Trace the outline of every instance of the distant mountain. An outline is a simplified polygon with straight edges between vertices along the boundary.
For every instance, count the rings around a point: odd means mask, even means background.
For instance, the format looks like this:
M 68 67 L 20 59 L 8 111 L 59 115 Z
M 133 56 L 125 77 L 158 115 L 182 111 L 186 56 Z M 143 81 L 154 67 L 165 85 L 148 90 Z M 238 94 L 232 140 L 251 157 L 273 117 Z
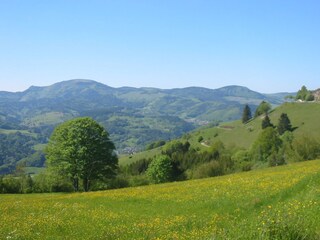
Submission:
M 279 105 L 284 101 L 283 94 L 262 94 L 240 86 L 229 86 L 217 89 L 210 89 L 198 87 L 193 87 L 177 89 L 138 88 L 127 87 L 115 88 L 90 80 L 76 79 L 57 83 L 46 87 L 39 87 L 33 86 L 22 92 L 13 93 L 0 91 L 0 134 L 14 133 L 18 130 L 23 134 L 33 136 L 34 144 L 45 144 L 56 125 L 66 120 L 80 116 L 91 116 L 106 127 L 119 151 L 123 152 L 127 149 L 134 151 L 143 149 L 146 144 L 156 140 L 162 139 L 166 140 L 178 137 L 200 125 L 233 120 L 240 118 L 244 104 L 249 104 L 254 112 L 257 105 L 263 100 L 267 101 L 274 105 Z

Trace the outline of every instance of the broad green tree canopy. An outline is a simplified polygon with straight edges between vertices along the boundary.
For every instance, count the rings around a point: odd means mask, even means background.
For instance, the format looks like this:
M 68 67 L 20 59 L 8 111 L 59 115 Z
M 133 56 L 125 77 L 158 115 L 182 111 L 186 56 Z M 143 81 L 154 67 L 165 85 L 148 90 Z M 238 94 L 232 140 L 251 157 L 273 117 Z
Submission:
M 281 148 L 282 142 L 276 130 L 272 127 L 267 127 L 260 133 L 257 139 L 254 143 L 251 148 L 251 154 L 255 162 L 256 161 L 260 161 L 265 162 L 267 161 L 269 156 L 273 153 L 278 153 L 278 150 Z
M 47 163 L 49 168 L 56 173 L 69 177 L 72 180 L 75 191 L 79 191 L 79 181 L 81 180 L 83 184 L 82 188 L 86 191 L 90 190 L 90 185 L 93 180 L 101 179 L 115 174 L 118 164 L 118 160 L 114 151 L 115 147 L 113 143 L 109 138 L 107 131 L 100 125 L 92 119 L 88 117 L 84 117 L 82 118 L 77 118 L 63 123 L 56 128 L 50 138 L 46 151 Z
M 266 114 L 267 115 L 269 111 L 270 111 L 272 107 L 271 107 L 270 103 L 264 101 L 263 100 L 257 108 L 255 112 L 255 117 L 257 117 L 263 114 Z
M 296 96 L 296 100 L 311 101 L 315 100 L 314 99 L 314 97 L 312 93 L 312 92 L 307 89 L 306 86 L 302 86 L 300 90 L 298 92 Z
M 172 177 L 173 172 L 173 168 L 171 160 L 168 156 L 164 155 L 159 155 L 161 156 L 156 157 L 150 164 L 148 168 L 146 173 L 150 180 L 154 183 L 161 183 L 170 181 Z

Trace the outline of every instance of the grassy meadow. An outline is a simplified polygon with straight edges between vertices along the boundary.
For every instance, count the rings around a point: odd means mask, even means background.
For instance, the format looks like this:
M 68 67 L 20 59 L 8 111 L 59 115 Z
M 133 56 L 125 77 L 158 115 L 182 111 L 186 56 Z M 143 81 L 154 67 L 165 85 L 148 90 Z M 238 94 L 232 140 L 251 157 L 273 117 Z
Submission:
M 65 194 L 44 194 L 0 195 L 0 239 L 320 239 L 320 160 L 315 160 L 271 168 L 213 178 L 155 185 L 97 192 Z
M 189 142 L 194 146 L 205 149 L 203 145 L 199 144 L 197 140 L 201 135 L 210 145 L 215 141 L 220 140 L 227 145 L 233 145 L 245 148 L 249 148 L 256 139 L 262 130 L 261 128 L 262 118 L 258 117 L 243 125 L 240 120 L 227 123 L 222 123 L 220 126 L 211 128 L 205 128 L 197 130 L 190 134 Z M 320 140 L 319 136 L 320 126 L 318 121 L 320 110 L 320 104 L 317 102 L 312 102 L 298 103 L 295 102 L 291 103 L 286 103 L 274 109 L 269 115 L 271 122 L 275 125 L 277 125 L 281 114 L 285 112 L 288 116 L 294 129 L 293 133 L 296 136 L 306 135 L 314 138 Z
M 202 151 L 208 150 L 208 145 L 210 146 L 215 142 L 220 140 L 227 146 L 235 146 L 249 149 L 262 130 L 261 125 L 263 118 L 258 117 L 245 124 L 243 124 L 240 120 L 223 123 L 216 127 L 202 127 L 184 135 L 180 140 L 184 141 L 188 140 L 193 148 L 198 148 Z M 295 137 L 306 136 L 313 138 L 320 141 L 319 133 L 320 129 L 319 119 L 320 107 L 320 102 L 309 102 L 301 103 L 294 102 L 290 103 L 286 103 L 274 109 L 269 115 L 271 122 L 277 126 L 281 113 L 286 113 L 288 116 L 294 129 L 293 133 Z M 161 147 L 159 148 L 134 154 L 133 156 L 121 156 L 119 160 L 120 164 L 129 164 L 143 158 L 151 158 L 156 155 L 161 153 Z M 199 136 L 203 137 L 202 143 L 198 142 Z

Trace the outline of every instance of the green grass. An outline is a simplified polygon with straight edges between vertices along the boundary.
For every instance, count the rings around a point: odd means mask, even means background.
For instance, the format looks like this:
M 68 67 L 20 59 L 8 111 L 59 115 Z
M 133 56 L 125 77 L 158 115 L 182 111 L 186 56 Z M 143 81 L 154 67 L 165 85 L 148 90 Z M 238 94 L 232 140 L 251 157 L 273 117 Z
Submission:
M 33 116 L 35 117 L 30 118 L 26 118 L 24 121 L 24 125 L 30 126 L 31 127 L 45 125 L 49 125 L 62 123 L 62 122 L 70 119 L 73 118 L 73 115 L 69 113 L 66 114 L 61 112 L 50 112 L 46 113 Z
M 119 164 L 122 165 L 127 165 L 134 162 L 139 160 L 143 158 L 147 158 L 145 159 L 151 158 L 161 153 L 161 147 L 160 147 L 158 148 L 157 148 L 142 152 L 139 152 L 129 156 L 130 155 L 124 155 L 119 157 Z
M 37 135 L 34 133 L 32 133 L 26 130 L 15 130 L 11 129 L 13 130 L 9 129 L 11 130 L 5 129 L 0 129 L 0 134 L 13 134 L 19 132 L 22 134 L 34 137 Z
M 45 171 L 45 168 L 43 167 L 25 167 L 24 170 L 26 174 L 30 174 L 33 175 L 41 173 Z
M 198 139 L 201 135 L 204 138 L 204 142 L 211 146 L 216 141 L 220 140 L 227 146 L 235 146 L 248 149 L 252 144 L 262 130 L 261 128 L 262 118 L 258 117 L 245 124 L 243 124 L 240 120 L 231 122 L 224 123 L 217 127 L 204 127 L 195 130 L 188 134 L 188 140 L 193 148 L 198 148 L 203 151 L 207 150 L 207 147 L 198 142 Z M 292 125 L 295 130 L 293 132 L 295 136 L 305 135 L 309 137 L 312 137 L 320 141 L 320 126 L 319 122 L 320 116 L 320 103 L 314 102 L 307 103 L 286 103 L 273 110 L 269 115 L 272 123 L 277 126 L 281 113 L 287 113 Z M 137 160 L 146 157 L 144 156 L 152 157 L 151 153 L 142 152 L 133 158 Z M 185 141 L 186 138 L 179 140 Z M 119 162 L 123 162 L 121 158 Z
M 189 140 L 192 146 L 199 147 L 203 149 L 203 145 L 199 144 L 197 140 L 201 135 L 207 144 L 208 145 L 212 145 L 216 141 L 220 140 L 227 146 L 235 145 L 239 147 L 249 148 L 254 141 L 257 137 L 260 131 L 260 119 L 257 119 L 245 125 L 240 122 L 241 121 L 236 121 L 228 123 L 224 123 L 217 127 L 200 130 L 194 132 Z
M 287 113 L 290 120 L 291 120 L 292 126 L 296 128 L 294 132 L 295 135 L 308 135 L 313 137 L 318 140 L 320 140 L 320 134 L 319 136 L 320 128 L 319 120 L 320 118 L 320 102 L 309 102 L 311 103 L 305 102 L 307 103 L 287 103 L 281 106 L 274 111 L 270 117 L 273 123 L 277 124 L 279 119 L 282 112 Z
M 34 150 L 39 151 L 43 151 L 45 148 L 47 144 L 38 144 L 34 145 L 33 149 L 34 147 Z
M 213 178 L 140 187 L 88 193 L 58 194 L 2 195 L 0 203 L 0 239 L 253 239 L 320 239 L 320 221 L 318 221 L 320 212 L 320 160 L 277 167 Z
M 234 145 L 240 147 L 249 148 L 255 140 L 261 131 L 262 117 L 258 117 L 246 124 L 242 124 L 241 121 L 236 121 L 222 124 L 218 127 L 196 130 L 191 135 L 190 141 L 193 146 L 204 148 L 197 142 L 198 136 L 203 136 L 204 140 L 212 143 L 215 141 L 220 140 L 228 146 Z M 274 110 L 269 115 L 272 123 L 277 126 L 281 113 L 287 113 L 294 129 L 294 136 L 305 135 L 315 138 L 320 141 L 320 126 L 319 122 L 320 116 L 320 103 L 285 103 Z

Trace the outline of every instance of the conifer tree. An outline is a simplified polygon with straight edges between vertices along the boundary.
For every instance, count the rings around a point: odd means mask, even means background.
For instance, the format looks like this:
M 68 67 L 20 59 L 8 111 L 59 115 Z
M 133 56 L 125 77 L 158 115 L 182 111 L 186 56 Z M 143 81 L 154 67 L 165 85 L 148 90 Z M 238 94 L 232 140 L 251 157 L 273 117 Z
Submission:
M 292 131 L 292 126 L 290 121 L 286 113 L 282 113 L 279 119 L 279 122 L 277 127 L 278 131 L 278 132 L 281 136 L 284 132 L 288 131 Z
M 273 127 L 273 124 L 272 124 L 268 115 L 266 115 L 262 122 L 262 126 L 261 124 L 262 129 L 264 129 L 268 127 Z
M 243 110 L 242 119 L 242 123 L 245 123 L 249 121 L 252 117 L 251 111 L 250 107 L 246 104 Z

